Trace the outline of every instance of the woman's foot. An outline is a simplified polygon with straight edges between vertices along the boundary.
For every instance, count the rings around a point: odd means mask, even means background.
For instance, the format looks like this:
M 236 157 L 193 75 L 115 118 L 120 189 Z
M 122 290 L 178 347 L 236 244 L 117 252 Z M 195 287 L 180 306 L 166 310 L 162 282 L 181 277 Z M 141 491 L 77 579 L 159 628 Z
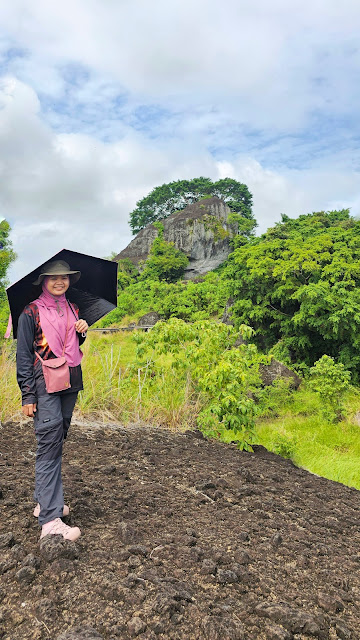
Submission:
M 34 509 L 33 513 L 34 517 L 38 518 L 40 513 L 40 504 L 38 503 Z M 63 512 L 63 517 L 68 516 L 70 511 L 68 506 L 66 505 L 64 505 Z
M 64 539 L 74 541 L 80 537 L 81 533 L 80 529 L 77 527 L 71 527 L 65 524 L 59 517 L 53 520 L 44 524 L 42 528 L 40 539 L 41 539 L 47 535 L 62 535 Z

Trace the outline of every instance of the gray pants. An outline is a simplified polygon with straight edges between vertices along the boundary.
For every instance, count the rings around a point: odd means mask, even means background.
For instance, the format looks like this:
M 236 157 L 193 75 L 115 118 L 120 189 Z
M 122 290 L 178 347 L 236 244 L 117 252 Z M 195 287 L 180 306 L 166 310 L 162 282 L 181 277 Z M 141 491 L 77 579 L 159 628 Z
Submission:
M 37 409 L 34 420 L 35 433 L 37 440 L 37 446 L 35 470 L 35 487 L 34 498 L 40 505 L 39 525 L 42 525 L 63 515 L 64 500 L 61 473 L 63 443 L 67 436 L 78 392 L 60 394 L 48 394 L 37 397 Z

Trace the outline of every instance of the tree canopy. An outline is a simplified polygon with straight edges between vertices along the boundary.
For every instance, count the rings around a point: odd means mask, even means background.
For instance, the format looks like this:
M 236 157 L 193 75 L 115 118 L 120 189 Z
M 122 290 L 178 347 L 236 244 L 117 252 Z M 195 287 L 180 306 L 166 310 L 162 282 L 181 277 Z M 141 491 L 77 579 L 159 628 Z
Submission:
M 279 359 L 310 366 L 324 354 L 336 359 L 353 372 L 354 379 L 359 378 L 360 350 L 360 222 L 351 217 L 348 210 L 318 212 L 293 219 L 283 216 L 283 220 L 260 237 L 251 239 L 247 244 L 235 250 L 222 274 L 230 284 L 231 294 L 235 300 L 233 308 L 235 321 L 239 326 L 243 323 L 249 324 L 255 329 L 258 342 L 261 347 L 267 349 L 273 348 L 276 342 Z
M 231 210 L 253 223 L 250 227 L 250 232 L 256 225 L 252 211 L 252 195 L 246 185 L 230 178 L 226 178 L 213 182 L 210 178 L 201 177 L 190 180 L 180 180 L 158 186 L 136 204 L 136 208 L 130 213 L 130 226 L 135 234 L 148 225 L 154 222 L 165 218 L 175 212 L 183 209 L 187 206 L 203 198 L 216 196 L 223 199 L 227 203 Z

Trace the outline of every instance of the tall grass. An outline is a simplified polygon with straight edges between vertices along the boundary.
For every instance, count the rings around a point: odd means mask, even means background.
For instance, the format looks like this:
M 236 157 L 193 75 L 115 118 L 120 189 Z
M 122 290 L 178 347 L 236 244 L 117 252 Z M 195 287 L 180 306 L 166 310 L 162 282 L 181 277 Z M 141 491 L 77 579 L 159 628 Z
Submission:
M 84 377 L 84 391 L 79 394 L 78 410 L 82 416 L 99 420 L 109 420 L 127 424 L 136 422 L 156 424 L 176 429 L 183 429 L 193 426 L 201 403 L 192 391 L 190 382 L 180 383 L 170 366 L 171 361 L 169 357 L 163 356 L 154 363 L 151 359 L 139 362 L 136 358 L 136 346 L 131 334 L 123 333 L 115 334 L 91 334 L 84 347 L 83 373 Z
M 18 418 L 21 405 L 20 392 L 16 381 L 15 348 L 14 342 L 6 342 L 0 347 L 0 422 L 3 422 L 7 420 L 14 420 Z

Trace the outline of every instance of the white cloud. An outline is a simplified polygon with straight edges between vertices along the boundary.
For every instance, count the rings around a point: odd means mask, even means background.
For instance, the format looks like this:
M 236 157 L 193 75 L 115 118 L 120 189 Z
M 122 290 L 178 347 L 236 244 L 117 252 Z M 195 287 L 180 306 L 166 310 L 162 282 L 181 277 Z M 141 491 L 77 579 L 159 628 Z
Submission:
M 258 127 L 301 127 L 315 109 L 338 112 L 352 107 L 354 97 L 359 96 L 357 78 L 359 59 L 357 36 L 360 26 L 360 6 L 357 0 L 345 0 L 340 4 L 332 0 L 275 0 L 270 3 L 266 0 L 225 0 L 221 3 L 210 0 L 157 0 L 156 4 L 145 0 L 108 1 L 94 0 L 64 0 L 60 4 L 43 0 L 14 0 L 2 9 L 2 27 L 11 42 L 24 49 L 25 57 L 13 63 L 13 71 L 37 90 L 52 96 L 62 97 L 67 88 L 63 73 L 67 65 L 82 64 L 91 76 L 83 85 L 103 82 L 121 92 L 125 90 L 139 101 L 161 103 L 177 109 L 203 105 L 219 107 L 236 117 L 239 122 L 249 123 Z M 343 91 L 335 91 L 341 84 Z
M 253 158 L 241 155 L 231 161 L 216 161 L 201 144 L 194 147 L 190 138 L 180 147 L 169 140 L 169 144 L 154 148 L 146 138 L 128 130 L 121 141 L 104 143 L 92 137 L 78 134 L 57 134 L 42 122 L 37 97 L 30 88 L 12 78 L 3 81 L 0 99 L 4 105 L 0 113 L 0 154 L 1 214 L 9 220 L 13 228 L 12 237 L 19 259 L 12 268 L 10 276 L 14 281 L 64 247 L 99 256 L 106 256 L 125 247 L 132 238 L 127 217 L 137 201 L 157 185 L 177 179 L 206 175 L 213 179 L 232 177 L 247 184 L 254 197 L 254 212 L 261 232 L 279 219 L 281 211 L 293 216 L 317 209 L 327 209 L 347 198 L 345 205 L 357 204 L 360 199 L 359 176 L 330 167 L 326 170 L 277 172 L 266 168 Z
M 131 238 L 127 219 L 137 200 L 157 185 L 173 180 L 205 175 L 215 179 L 228 175 L 246 183 L 254 194 L 254 212 L 262 231 L 279 219 L 281 211 L 292 216 L 319 209 L 350 206 L 356 215 L 360 201 L 356 131 L 360 90 L 358 86 L 360 5 L 356 0 L 272 0 L 225 0 L 221 3 L 214 0 L 157 0 L 156 4 L 145 0 L 64 0 L 60 3 L 43 0 L 14 0 L 1 6 L 0 73 L 7 71 L 0 84 L 0 214 L 12 223 L 14 244 L 19 256 L 10 277 L 18 277 L 63 247 L 102 256 L 123 249 Z

